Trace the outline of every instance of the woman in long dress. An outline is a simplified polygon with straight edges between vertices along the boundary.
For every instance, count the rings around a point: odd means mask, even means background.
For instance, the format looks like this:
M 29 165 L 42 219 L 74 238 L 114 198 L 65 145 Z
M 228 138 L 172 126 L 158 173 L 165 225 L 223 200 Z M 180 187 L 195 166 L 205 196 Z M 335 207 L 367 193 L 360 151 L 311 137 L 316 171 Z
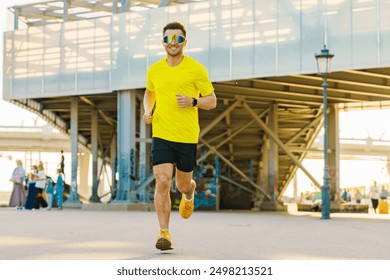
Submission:
M 14 207 L 18 210 L 24 209 L 23 208 L 25 201 L 25 197 L 24 182 L 26 178 L 25 171 L 23 168 L 23 165 L 21 160 L 16 160 L 16 164 L 17 166 L 14 170 L 12 175 L 10 181 L 13 182 L 13 188 L 10 199 L 9 206 Z

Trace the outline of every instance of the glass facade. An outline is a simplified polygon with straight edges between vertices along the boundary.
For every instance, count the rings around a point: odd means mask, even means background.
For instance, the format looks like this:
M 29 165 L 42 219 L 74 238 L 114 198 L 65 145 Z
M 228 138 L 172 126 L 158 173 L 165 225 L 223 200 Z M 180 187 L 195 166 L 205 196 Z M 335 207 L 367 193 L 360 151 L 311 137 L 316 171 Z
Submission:
M 5 33 L 4 86 L 4 99 L 32 98 L 91 94 L 111 92 L 115 90 L 141 88 L 145 86 L 146 72 L 149 65 L 166 55 L 161 43 L 163 25 L 171 21 L 179 21 L 185 24 L 189 41 L 185 52 L 199 61 L 207 67 L 212 81 L 218 81 L 295 74 L 316 73 L 314 53 L 320 52 L 324 44 L 337 56 L 332 67 L 334 71 L 348 69 L 357 69 L 390 66 L 390 0 L 294 0 L 290 1 L 278 0 L 220 0 L 178 5 L 144 11 L 125 13 L 96 19 L 34 27 Z

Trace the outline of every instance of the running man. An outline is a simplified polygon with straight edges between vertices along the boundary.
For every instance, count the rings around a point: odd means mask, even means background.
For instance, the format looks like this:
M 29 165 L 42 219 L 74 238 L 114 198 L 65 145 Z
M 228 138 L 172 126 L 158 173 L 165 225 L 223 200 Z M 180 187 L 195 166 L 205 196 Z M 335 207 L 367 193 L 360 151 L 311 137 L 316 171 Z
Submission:
M 160 227 L 160 233 L 156 242 L 156 248 L 163 251 L 173 249 L 169 228 L 169 224 L 171 209 L 170 189 L 175 165 L 176 179 L 176 185 L 182 195 L 179 211 L 182 218 L 187 219 L 192 215 L 194 208 L 194 195 L 196 184 L 192 177 L 196 161 L 197 146 L 199 135 L 198 108 L 208 110 L 215 108 L 217 104 L 213 86 L 209 79 L 206 68 L 195 60 L 183 54 L 183 50 L 187 43 L 185 27 L 181 23 L 173 22 L 166 25 L 163 29 L 162 43 L 165 49 L 167 56 L 150 66 L 148 71 L 146 88 L 143 102 L 144 108 L 144 122 L 152 125 L 152 161 L 156 184 L 154 202 Z

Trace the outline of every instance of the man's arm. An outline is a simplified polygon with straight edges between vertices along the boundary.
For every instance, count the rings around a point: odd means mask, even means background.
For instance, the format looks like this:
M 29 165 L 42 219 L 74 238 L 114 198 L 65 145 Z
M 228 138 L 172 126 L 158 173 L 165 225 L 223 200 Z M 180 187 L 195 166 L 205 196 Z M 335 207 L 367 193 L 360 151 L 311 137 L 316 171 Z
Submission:
M 217 99 L 215 94 L 214 91 L 212 93 L 208 95 L 203 97 L 197 98 L 197 103 L 196 107 L 200 108 L 201 109 L 209 110 L 215 108 L 217 104 Z M 192 105 L 193 99 L 182 94 L 177 94 L 179 95 L 176 95 L 178 105 L 181 108 L 191 107 Z
M 152 122 L 152 111 L 154 107 L 155 103 L 155 92 L 151 92 L 146 89 L 145 92 L 143 102 L 144 110 L 144 114 L 143 118 L 145 123 L 147 124 L 151 124 Z
M 198 98 L 197 101 L 197 106 L 198 108 L 207 110 L 214 109 L 217 105 L 217 99 L 215 94 L 214 91 L 212 93 L 206 96 Z

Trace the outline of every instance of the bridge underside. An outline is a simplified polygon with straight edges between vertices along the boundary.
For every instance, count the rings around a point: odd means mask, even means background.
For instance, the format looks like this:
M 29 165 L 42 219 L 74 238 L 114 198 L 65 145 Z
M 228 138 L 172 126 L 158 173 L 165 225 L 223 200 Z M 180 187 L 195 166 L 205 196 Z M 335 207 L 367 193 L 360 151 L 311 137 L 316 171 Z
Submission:
M 296 172 L 298 166 L 291 154 L 301 163 L 322 126 L 323 100 L 322 79 L 315 75 L 289 75 L 291 76 L 259 78 L 214 83 L 219 105 L 213 110 L 200 112 L 201 135 L 199 145 L 199 164 L 205 159 L 214 163 L 215 155 L 219 156 L 222 179 L 228 178 L 236 183 L 247 192 L 254 193 L 259 192 L 251 182 L 263 189 L 263 195 L 268 194 L 269 176 L 263 172 L 266 164 L 264 156 L 275 136 L 284 145 L 278 147 L 277 166 L 277 186 L 276 195 L 279 199 Z M 356 71 L 344 71 L 332 73 L 328 81 L 328 102 L 330 107 L 335 105 L 339 108 L 347 110 L 357 108 L 383 108 L 389 106 L 390 68 L 368 69 Z M 117 95 L 115 92 L 92 95 L 79 96 L 78 117 L 78 128 L 86 147 L 90 146 L 92 140 L 91 129 L 91 116 L 93 109 L 98 111 L 99 154 L 109 154 L 112 136 L 117 130 Z M 64 121 L 63 132 L 70 133 L 71 111 L 71 97 L 56 97 L 26 100 L 12 100 L 12 102 L 40 114 L 51 123 L 57 123 L 51 118 L 53 113 L 58 124 L 58 118 Z M 137 97 L 136 130 L 137 150 L 139 152 L 140 134 L 140 111 L 144 89 L 135 90 Z M 271 114 L 277 121 L 276 127 L 269 126 Z M 34 109 L 32 100 L 40 104 L 39 110 Z M 270 130 L 265 129 L 262 124 L 266 125 Z
M 382 108 L 388 106 L 390 99 L 390 63 L 388 58 L 390 23 L 389 14 L 390 1 L 357 2 L 350 5 L 304 1 L 154 1 L 46 1 L 38 5 L 27 5 L 12 8 L 16 16 L 15 27 L 20 18 L 32 29 L 6 33 L 5 78 L 4 97 L 14 103 L 38 114 L 64 133 L 71 135 L 72 147 L 77 146 L 74 140 L 101 157 L 115 169 L 117 158 L 130 171 L 128 151 L 135 149 L 136 169 L 140 177 L 133 181 L 142 184 L 145 173 L 141 166 L 147 164 L 146 173 L 150 172 L 150 165 L 145 158 L 145 151 L 150 150 L 150 135 L 140 119 L 147 66 L 164 55 L 159 35 L 168 18 L 176 18 L 189 27 L 192 39 L 186 47 L 188 53 L 207 67 L 218 98 L 218 107 L 212 111 L 200 111 L 199 165 L 206 160 L 212 164 L 218 158 L 223 188 L 229 186 L 250 194 L 253 200 L 268 200 L 272 202 L 279 200 L 298 168 L 302 169 L 318 188 L 322 185 L 301 164 L 323 125 L 323 97 L 322 78 L 316 75 L 314 52 L 319 51 L 323 41 L 323 33 L 335 52 L 338 63 L 328 79 L 328 103 L 331 164 L 337 162 L 337 110 L 353 108 Z M 93 12 L 114 14 L 110 17 L 92 16 Z M 123 137 L 133 146 L 125 147 L 119 142 Z M 131 120 L 122 128 L 123 116 Z M 333 183 L 333 195 L 338 186 L 336 179 Z M 152 9 L 168 5 L 174 6 L 161 9 Z M 77 168 L 71 172 L 77 174 Z

